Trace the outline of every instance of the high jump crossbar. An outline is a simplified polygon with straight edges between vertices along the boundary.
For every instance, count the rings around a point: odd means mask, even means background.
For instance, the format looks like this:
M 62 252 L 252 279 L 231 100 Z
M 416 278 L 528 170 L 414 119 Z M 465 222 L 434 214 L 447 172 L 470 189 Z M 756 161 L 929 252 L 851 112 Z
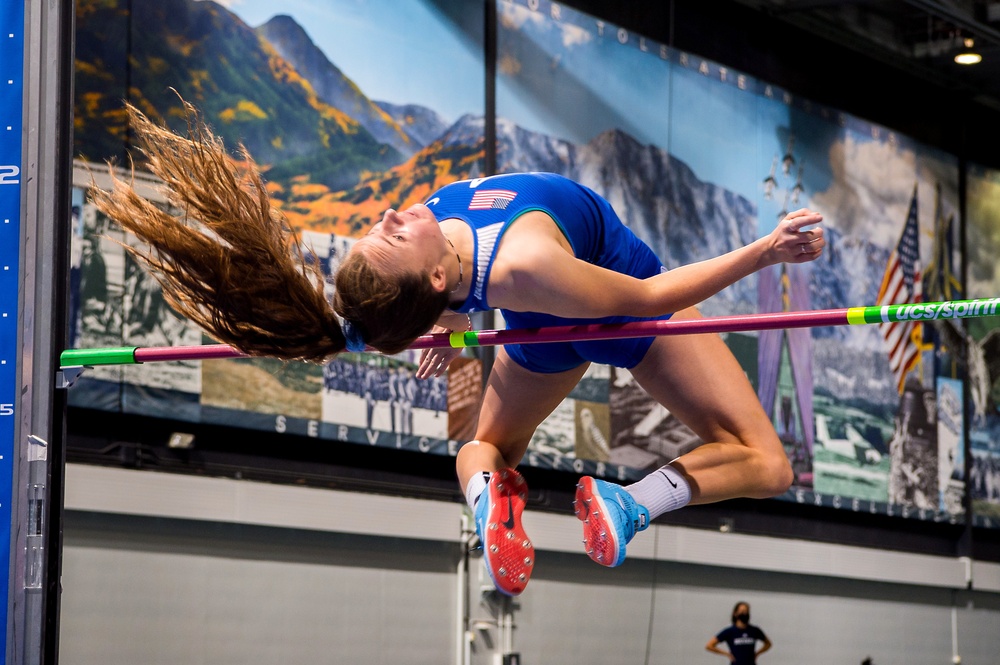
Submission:
M 960 319 L 1000 315 L 1000 298 L 979 299 L 870 306 L 834 309 L 718 316 L 692 319 L 641 321 L 618 324 L 594 324 L 502 330 L 486 330 L 427 334 L 417 338 L 409 349 L 460 348 L 514 344 L 589 341 L 671 335 L 740 332 L 847 325 L 861 325 L 912 321 L 916 322 L 943 319 Z M 64 350 L 60 359 L 60 368 L 105 365 L 139 364 L 148 362 L 237 358 L 248 356 L 231 346 L 220 343 L 194 346 L 154 347 L 119 347 Z

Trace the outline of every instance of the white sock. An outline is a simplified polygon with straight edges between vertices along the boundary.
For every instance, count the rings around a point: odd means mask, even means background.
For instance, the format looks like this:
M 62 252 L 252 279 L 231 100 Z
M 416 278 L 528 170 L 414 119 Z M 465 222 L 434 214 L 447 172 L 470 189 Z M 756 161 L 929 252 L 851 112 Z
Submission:
M 624 487 L 639 505 L 644 505 L 649 512 L 651 520 L 666 512 L 681 508 L 689 503 L 691 498 L 691 489 L 687 480 L 671 465 L 667 464 L 635 483 Z
M 473 474 L 467 484 L 465 491 L 465 497 L 470 508 L 475 512 L 476 504 L 478 499 L 487 486 L 491 475 L 489 472 L 485 471 Z

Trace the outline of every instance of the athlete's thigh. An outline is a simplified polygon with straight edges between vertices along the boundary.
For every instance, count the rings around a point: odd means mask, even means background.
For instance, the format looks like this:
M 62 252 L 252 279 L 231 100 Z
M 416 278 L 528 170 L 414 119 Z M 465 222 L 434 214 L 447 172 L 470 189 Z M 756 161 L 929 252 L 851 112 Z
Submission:
M 641 362 L 631 370 L 634 377 L 647 392 L 707 442 L 740 442 L 746 445 L 780 446 L 773 429 L 743 369 L 721 338 L 715 334 L 661 336 L 656 339 Z M 674 314 L 674 319 L 700 317 L 694 307 Z
M 539 373 L 530 371 L 514 362 L 504 349 L 500 347 L 485 389 L 479 419 L 476 438 L 496 445 L 508 460 L 522 456 L 536 428 L 569 393 L 582 377 L 589 363 L 585 363 L 579 367 L 556 373 Z

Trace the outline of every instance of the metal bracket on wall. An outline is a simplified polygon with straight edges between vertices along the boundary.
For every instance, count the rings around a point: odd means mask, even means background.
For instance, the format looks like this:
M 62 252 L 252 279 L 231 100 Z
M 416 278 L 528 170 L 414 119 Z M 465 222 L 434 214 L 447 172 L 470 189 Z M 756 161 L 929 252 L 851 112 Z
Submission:
M 56 372 L 55 379 L 55 389 L 67 389 L 73 386 L 86 370 L 90 368 L 89 366 L 70 366 L 61 368 Z

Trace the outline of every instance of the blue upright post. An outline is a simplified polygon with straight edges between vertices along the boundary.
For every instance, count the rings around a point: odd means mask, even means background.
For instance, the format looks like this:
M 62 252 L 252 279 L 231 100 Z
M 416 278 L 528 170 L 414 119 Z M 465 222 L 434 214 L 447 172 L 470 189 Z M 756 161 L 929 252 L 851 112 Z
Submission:
M 0 301 L 0 521 L 10 547 L 1 548 L 4 603 L 3 658 L 8 665 L 49 665 L 57 663 L 64 464 L 65 400 L 55 388 L 59 352 L 65 347 L 68 274 L 72 129 L 73 0 L 1 0 L 0 5 L 0 137 Z
M 8 656 L 12 622 L 9 610 L 13 605 L 11 552 L 14 546 L 10 527 L 18 522 L 12 511 L 15 467 L 16 461 L 14 442 L 18 415 L 19 313 L 21 226 L 23 168 L 22 141 L 24 38 L 25 29 L 24 0 L 14 0 L 0 3 L 0 87 L 4 88 L 0 100 L 0 534 L 0 542 L 9 543 L 8 547 L 0 547 L 0 595 L 5 601 L 2 608 L 4 630 L 0 635 L 3 645 L 1 652 Z

